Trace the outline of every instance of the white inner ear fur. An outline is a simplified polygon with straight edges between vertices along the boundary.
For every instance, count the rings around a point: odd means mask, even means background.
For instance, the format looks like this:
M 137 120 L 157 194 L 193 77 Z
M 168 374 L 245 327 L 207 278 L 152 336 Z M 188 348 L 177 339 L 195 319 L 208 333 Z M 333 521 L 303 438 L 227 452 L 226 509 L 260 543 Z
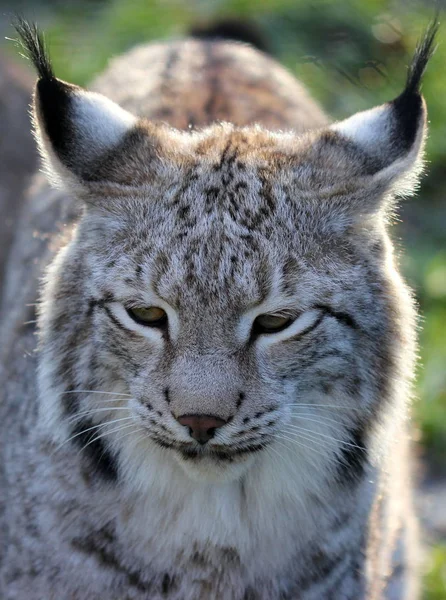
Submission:
M 103 95 L 92 92 L 80 91 L 72 94 L 68 115 L 73 127 L 75 138 L 72 151 L 79 157 L 73 162 L 91 161 L 119 143 L 127 132 L 135 125 L 137 118 Z M 44 126 L 40 123 L 38 107 L 35 113 L 36 138 L 47 176 L 50 181 L 55 187 L 75 190 L 81 186 L 81 180 L 68 167 L 64 165 L 54 151 L 50 140 L 46 134 Z
M 375 108 L 357 113 L 347 119 L 330 126 L 333 130 L 337 131 L 363 148 L 371 155 L 379 155 L 382 151 L 383 144 L 390 143 L 391 127 L 393 118 L 392 111 L 389 105 L 383 105 Z
M 426 134 L 426 129 L 424 125 L 420 125 L 414 142 L 410 151 L 391 163 L 372 177 L 375 183 L 383 182 L 384 185 L 388 184 L 391 191 L 399 196 L 407 196 L 412 194 L 416 189 L 424 166 L 423 155 L 423 151 Z
M 99 94 L 91 92 L 76 92 L 72 97 L 69 110 L 70 110 L 69 118 L 73 123 L 80 144 L 86 143 L 82 150 L 87 155 L 93 155 L 116 145 L 130 128 L 134 126 L 137 119 L 131 114 L 107 98 Z
M 392 104 L 377 107 L 366 111 L 360 112 L 345 120 L 334 124 L 330 127 L 355 143 L 372 157 L 388 157 L 388 164 L 371 177 L 375 183 L 381 182 L 390 184 L 396 182 L 394 191 L 400 195 L 404 195 L 412 193 L 416 186 L 423 167 L 423 149 L 426 131 L 423 118 L 420 114 L 417 134 L 413 144 L 407 152 L 392 161 L 392 145 L 398 146 L 398 129 L 394 114 Z

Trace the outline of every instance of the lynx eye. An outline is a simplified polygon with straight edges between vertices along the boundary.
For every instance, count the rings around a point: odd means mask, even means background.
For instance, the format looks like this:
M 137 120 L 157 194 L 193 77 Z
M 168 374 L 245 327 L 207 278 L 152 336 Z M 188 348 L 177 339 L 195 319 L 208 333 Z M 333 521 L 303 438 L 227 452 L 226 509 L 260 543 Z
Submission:
M 292 317 L 288 316 L 269 314 L 258 315 L 254 322 L 253 328 L 255 333 L 274 333 L 279 332 L 283 330 L 289 326 L 294 320 Z
M 138 323 L 149 326 L 158 327 L 164 326 L 167 322 L 167 313 L 162 309 L 158 307 L 135 307 L 133 308 L 128 308 L 126 309 L 129 315 L 132 319 Z

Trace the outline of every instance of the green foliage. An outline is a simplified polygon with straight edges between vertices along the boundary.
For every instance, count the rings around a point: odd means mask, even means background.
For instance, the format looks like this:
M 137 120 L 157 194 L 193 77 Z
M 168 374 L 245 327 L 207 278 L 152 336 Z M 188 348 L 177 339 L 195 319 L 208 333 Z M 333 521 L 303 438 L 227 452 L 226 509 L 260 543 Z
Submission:
M 424 592 L 423 596 L 424 600 L 444 600 L 446 597 L 446 545 L 438 545 L 431 551 L 427 572 L 424 581 Z

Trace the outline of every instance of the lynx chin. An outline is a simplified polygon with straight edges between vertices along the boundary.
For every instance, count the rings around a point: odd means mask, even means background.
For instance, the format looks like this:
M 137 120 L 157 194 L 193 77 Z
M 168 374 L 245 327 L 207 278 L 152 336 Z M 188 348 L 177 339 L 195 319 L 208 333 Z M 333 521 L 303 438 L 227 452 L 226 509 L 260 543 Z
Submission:
M 201 37 L 141 46 L 114 60 L 88 91 L 56 78 L 37 27 L 19 19 L 15 28 L 38 73 L 33 108 L 35 135 L 52 189 L 40 174 L 31 186 L 10 262 L 3 302 L 1 423 L 0 592 L 1 600 L 415 600 L 418 596 L 416 525 L 412 512 L 407 425 L 415 351 L 415 313 L 411 294 L 399 274 L 387 229 L 398 197 L 413 192 L 421 171 L 427 112 L 420 91 L 421 78 L 433 50 L 437 22 L 432 22 L 414 54 L 404 90 L 395 100 L 332 124 L 297 80 L 270 57 L 246 43 Z

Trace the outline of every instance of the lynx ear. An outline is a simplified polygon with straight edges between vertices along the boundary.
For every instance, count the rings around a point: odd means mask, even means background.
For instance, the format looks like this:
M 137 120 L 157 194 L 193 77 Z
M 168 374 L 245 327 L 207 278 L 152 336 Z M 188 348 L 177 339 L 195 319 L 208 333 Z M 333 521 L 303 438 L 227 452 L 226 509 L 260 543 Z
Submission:
M 334 124 L 331 128 L 356 146 L 366 159 L 368 170 L 378 182 L 390 184 L 397 181 L 399 191 L 404 193 L 412 190 L 422 166 L 422 152 L 426 129 L 426 108 L 424 100 L 420 93 L 421 80 L 428 62 L 434 51 L 434 40 L 439 26 L 436 18 L 430 25 L 418 46 L 409 69 L 405 88 L 402 94 L 393 101 L 373 109 L 358 113 L 343 121 Z
M 81 88 L 55 78 L 42 36 L 35 25 L 31 25 L 22 19 L 17 19 L 15 27 L 20 37 L 22 46 L 37 70 L 39 77 L 36 86 L 34 102 L 34 117 L 37 140 L 44 160 L 52 177 L 57 181 L 74 175 L 75 179 L 87 181 L 95 180 L 95 175 L 102 159 L 110 153 L 123 139 L 127 132 L 133 128 L 136 122 L 136 118 L 102 95 L 86 91 Z

